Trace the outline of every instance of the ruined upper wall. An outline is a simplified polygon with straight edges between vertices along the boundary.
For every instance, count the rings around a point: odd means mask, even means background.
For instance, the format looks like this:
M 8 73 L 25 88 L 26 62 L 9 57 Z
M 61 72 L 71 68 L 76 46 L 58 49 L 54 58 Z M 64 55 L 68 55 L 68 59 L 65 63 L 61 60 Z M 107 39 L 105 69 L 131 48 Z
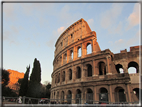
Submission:
M 85 38 L 89 36 L 93 33 L 93 35 L 97 36 L 96 35 L 96 33 L 91 31 L 90 27 L 89 26 L 85 20 L 83 19 L 81 19 L 79 20 L 67 28 L 60 36 L 57 41 L 55 45 L 56 49 L 55 50 L 55 56 L 61 51 L 68 46 L 74 43 L 75 42 L 76 42 Z
M 134 47 L 130 47 L 130 52 L 127 52 L 126 48 L 125 50 L 121 50 L 120 53 L 114 54 L 114 60 L 126 59 L 129 58 L 127 59 L 132 58 L 140 57 L 139 56 L 139 48 L 142 48 L 141 46 L 132 46 Z

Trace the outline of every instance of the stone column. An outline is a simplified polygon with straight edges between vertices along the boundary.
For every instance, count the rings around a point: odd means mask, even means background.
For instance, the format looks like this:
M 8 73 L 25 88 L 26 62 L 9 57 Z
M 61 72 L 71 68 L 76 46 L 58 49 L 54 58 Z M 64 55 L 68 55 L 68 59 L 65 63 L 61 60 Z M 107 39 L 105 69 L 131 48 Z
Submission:
M 65 89 L 64 94 L 64 101 L 67 101 L 67 93 Z
M 72 104 L 75 104 L 75 94 L 76 94 L 73 90 L 72 92 Z
M 112 93 L 112 86 L 110 85 L 108 85 L 109 97 L 108 95 L 109 99 L 109 102 L 113 102 Z
M 92 40 L 92 53 L 93 53 L 97 52 L 95 50 L 95 41 L 96 41 L 94 37 Z
M 74 65 L 73 67 L 72 73 L 72 77 L 73 83 L 75 81 L 76 77 L 76 69 Z
M 97 88 L 98 87 L 94 86 L 94 100 L 97 101 L 98 101 L 97 92 Z
M 128 101 L 131 102 L 132 102 L 132 100 L 130 90 L 129 84 L 126 84 L 126 88 L 128 96 Z
M 96 66 L 96 62 L 97 61 L 93 60 L 93 71 L 92 69 L 93 73 L 93 76 L 97 76 L 97 71 Z
M 82 43 L 82 57 L 81 55 L 82 59 L 86 54 L 86 51 L 85 44 Z
M 77 49 L 74 45 L 73 56 L 73 60 L 76 60 L 77 56 Z
M 84 69 L 84 65 L 82 63 L 81 66 L 81 81 L 84 81 L 85 76 L 84 72 L 85 73 Z
M 109 54 L 108 56 L 106 56 L 107 68 L 107 73 L 105 74 L 110 75 L 112 74 L 110 70 L 110 58 L 111 58 Z
M 62 67 L 63 63 L 63 55 L 62 53 L 61 65 Z
M 70 57 L 70 50 L 67 50 L 67 64 L 69 62 L 71 58 Z

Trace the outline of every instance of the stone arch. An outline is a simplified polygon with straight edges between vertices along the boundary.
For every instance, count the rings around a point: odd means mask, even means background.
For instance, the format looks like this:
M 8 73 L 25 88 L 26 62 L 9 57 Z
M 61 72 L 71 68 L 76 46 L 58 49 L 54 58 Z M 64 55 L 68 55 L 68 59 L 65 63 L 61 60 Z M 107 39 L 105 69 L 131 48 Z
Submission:
M 72 69 L 69 69 L 68 74 L 69 72 L 68 77 L 69 78 L 67 79 L 72 80 Z
M 56 99 L 58 100 L 59 98 L 59 92 L 58 90 Z
M 80 45 L 77 49 L 78 56 L 76 57 L 81 57 L 81 52 L 82 54 L 81 49 L 81 48 Z
M 99 101 L 102 102 L 106 102 L 107 104 L 108 100 L 108 90 L 105 88 L 103 87 L 99 89 Z
M 92 76 L 92 65 L 90 64 L 85 65 L 87 66 L 87 75 L 88 77 Z
M 73 50 L 70 50 L 70 60 L 73 60 L 73 54 L 74 56 Z
M 80 104 L 81 102 L 81 93 L 82 93 L 80 89 L 77 89 L 76 92 L 76 104 Z
M 55 100 L 55 95 L 56 95 L 54 90 L 54 98 Z
M 67 100 L 68 104 L 71 104 L 72 102 L 72 94 L 71 90 L 68 90 L 67 95 Z
M 134 73 L 139 73 L 139 67 L 138 63 L 137 63 L 133 61 L 132 61 L 128 63 L 128 72 L 131 73 L 130 69 L 131 67 L 134 71 L 131 72 Z
M 62 81 L 65 81 L 65 71 L 63 71 L 62 77 Z
M 81 69 L 78 65 L 77 67 L 76 76 L 77 79 L 81 78 Z
M 102 61 L 101 60 L 98 64 L 99 71 L 99 75 L 106 75 L 106 64 Z
M 63 103 L 64 99 L 64 94 L 65 96 L 64 91 L 62 91 L 61 94 L 61 100 Z
M 119 87 L 116 87 L 114 91 L 115 93 L 115 102 L 126 102 L 126 96 L 125 91 L 122 87 L 118 86 Z
M 139 88 L 134 88 L 133 91 L 132 96 L 133 102 L 139 102 L 139 92 L 142 90 Z
M 86 95 L 86 103 L 91 104 L 93 104 L 93 93 L 92 89 L 88 88 L 87 88 L 86 92 L 87 90 Z
M 55 79 L 55 83 L 59 82 L 58 81 L 58 78 L 57 73 L 55 77 L 57 77 Z
M 60 81 L 60 72 L 58 75 L 58 84 Z
M 59 64 L 57 64 L 61 66 L 62 64 L 62 56 L 60 56 L 59 59 Z
M 86 54 L 91 54 L 92 52 L 92 46 L 90 42 L 88 42 L 86 46 Z
M 115 65 L 115 66 L 117 73 L 124 73 L 124 70 L 122 65 L 120 64 L 119 64 Z
M 64 53 L 63 58 L 64 65 L 67 61 L 67 53 Z

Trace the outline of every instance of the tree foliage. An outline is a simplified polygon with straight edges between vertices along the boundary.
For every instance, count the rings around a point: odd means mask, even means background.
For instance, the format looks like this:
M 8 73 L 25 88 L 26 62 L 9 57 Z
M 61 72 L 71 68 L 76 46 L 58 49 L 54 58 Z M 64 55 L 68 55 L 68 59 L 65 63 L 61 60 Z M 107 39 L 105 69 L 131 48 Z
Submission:
M 17 81 L 20 83 L 21 83 L 19 93 L 20 96 L 26 96 L 26 95 L 28 88 L 28 81 L 30 69 L 30 65 L 28 68 L 27 66 L 27 69 L 24 75 L 24 78 Z
M 30 81 L 31 81 L 35 82 L 40 83 L 41 79 L 41 71 L 40 62 L 35 58 L 33 66 L 32 73 L 30 77 Z
M 10 78 L 9 80 L 9 75 L 10 73 L 8 71 L 4 70 L 2 70 L 2 96 L 16 97 L 18 95 L 14 92 L 13 91 L 13 90 L 8 87 L 7 86 L 9 82 Z
M 33 65 L 32 73 L 31 73 L 29 85 L 27 93 L 27 95 L 25 96 L 38 98 L 41 96 L 41 88 L 42 86 L 40 82 L 41 80 L 41 71 L 40 62 L 35 58 Z
M 4 70 L 2 70 L 2 87 L 6 87 L 4 86 L 8 85 L 9 81 L 9 75 L 10 73 L 8 71 Z

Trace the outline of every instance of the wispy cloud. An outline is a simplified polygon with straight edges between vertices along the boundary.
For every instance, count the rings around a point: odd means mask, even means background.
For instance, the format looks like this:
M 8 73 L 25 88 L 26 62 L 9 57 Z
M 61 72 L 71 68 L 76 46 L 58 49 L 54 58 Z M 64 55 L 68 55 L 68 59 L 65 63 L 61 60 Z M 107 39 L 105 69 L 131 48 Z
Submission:
M 111 6 L 112 7 L 108 10 L 107 10 L 101 14 L 101 21 L 100 19 L 101 23 L 100 21 L 102 28 L 107 29 L 110 34 L 113 34 L 120 33 L 120 32 L 122 28 L 122 23 L 120 20 L 118 24 L 117 20 L 121 14 L 124 6 L 124 4 L 113 3 Z
M 52 34 L 51 38 L 46 42 L 48 43 L 46 43 L 48 47 L 50 47 L 53 51 L 54 49 L 55 43 L 59 37 L 63 32 L 65 29 L 65 27 L 61 26 L 63 27 L 58 28 L 55 32 L 55 29 L 52 33 Z
M 137 31 L 135 35 L 133 37 L 126 40 L 127 39 L 120 39 L 114 42 L 110 41 L 108 42 L 112 44 L 112 50 L 113 52 L 117 52 L 123 49 L 127 49 L 125 48 L 137 45 L 141 45 L 139 44 L 140 36 L 140 31 Z
M 4 30 L 3 35 L 3 40 L 6 41 L 7 41 L 11 44 L 19 44 L 19 42 L 17 40 L 18 34 L 19 36 L 19 32 L 21 29 L 21 27 L 11 26 L 10 29 Z
M 134 6 L 133 11 L 129 16 L 127 19 L 128 23 L 128 27 L 127 25 L 126 30 L 128 30 L 137 25 L 140 24 L 140 4 L 138 3 L 137 2 Z
M 60 29 L 59 27 L 57 31 L 58 33 L 59 34 L 63 33 L 63 32 L 65 29 L 65 27 L 60 27 Z

